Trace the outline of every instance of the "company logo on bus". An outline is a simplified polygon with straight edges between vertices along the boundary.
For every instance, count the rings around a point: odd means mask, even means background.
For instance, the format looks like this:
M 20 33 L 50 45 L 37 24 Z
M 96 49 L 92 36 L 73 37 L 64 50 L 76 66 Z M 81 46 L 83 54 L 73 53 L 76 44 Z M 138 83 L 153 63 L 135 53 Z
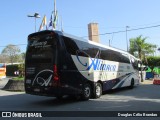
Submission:
M 38 73 L 34 79 L 32 85 L 37 85 L 44 86 L 48 86 L 48 85 L 50 82 L 53 76 L 53 71 L 52 71 L 48 69 L 44 70 L 43 70 Z
M 86 63 L 88 62 L 83 63 L 82 61 L 82 57 L 77 54 L 78 55 L 76 55 L 79 62 L 79 63 L 85 67 L 86 67 L 86 70 L 92 70 L 90 69 L 97 70 L 112 71 L 116 71 L 116 65 L 106 64 L 105 61 L 97 58 L 92 58 L 86 53 L 85 53 L 89 58 L 91 62 L 92 63 Z M 83 52 L 84 54 L 84 51 Z
M 36 46 L 45 46 L 47 43 L 47 41 L 42 42 L 34 41 L 33 42 L 30 46 L 33 46 L 31 47 Z

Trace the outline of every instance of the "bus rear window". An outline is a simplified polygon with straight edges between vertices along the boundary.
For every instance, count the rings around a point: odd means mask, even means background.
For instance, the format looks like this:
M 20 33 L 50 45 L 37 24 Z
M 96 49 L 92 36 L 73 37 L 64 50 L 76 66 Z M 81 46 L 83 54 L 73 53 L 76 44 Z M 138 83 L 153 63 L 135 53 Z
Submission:
M 38 36 L 40 35 L 29 37 L 28 39 L 28 43 L 26 57 L 26 62 L 38 63 L 42 62 L 40 63 L 46 63 L 50 62 L 48 63 L 52 62 L 52 57 L 54 54 L 55 49 L 56 51 L 56 43 L 57 45 L 56 38 L 52 35 L 50 35 L 46 34 L 48 35 Z

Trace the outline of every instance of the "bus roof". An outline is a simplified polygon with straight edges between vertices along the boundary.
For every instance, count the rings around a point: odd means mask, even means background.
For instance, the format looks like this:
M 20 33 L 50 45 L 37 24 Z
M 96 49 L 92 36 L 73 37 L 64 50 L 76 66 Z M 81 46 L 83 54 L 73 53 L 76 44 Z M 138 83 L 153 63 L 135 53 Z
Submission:
M 76 37 L 78 36 L 73 35 L 63 32 L 56 30 L 45 30 L 43 31 L 42 31 L 30 34 L 29 36 L 35 35 L 40 33 L 49 32 L 55 32 L 56 34 L 71 38 L 74 38 L 72 39 L 81 41 L 97 46 L 105 48 L 110 49 L 114 51 L 120 52 L 124 54 L 128 54 L 128 55 L 133 57 L 138 60 L 139 59 L 135 57 L 126 51 L 113 47 L 107 46 L 108 45 L 103 45 L 103 44 L 92 41 L 88 39 L 85 39 L 81 37 Z

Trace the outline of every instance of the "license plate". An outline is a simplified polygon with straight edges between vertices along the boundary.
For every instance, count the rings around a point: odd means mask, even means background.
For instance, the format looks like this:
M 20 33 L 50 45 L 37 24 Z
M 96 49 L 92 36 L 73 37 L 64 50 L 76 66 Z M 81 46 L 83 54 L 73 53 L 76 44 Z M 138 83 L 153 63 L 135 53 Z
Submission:
M 27 79 L 26 82 L 27 84 L 31 84 L 31 80 L 29 79 Z
M 33 90 L 36 92 L 40 92 L 40 89 L 37 88 Z

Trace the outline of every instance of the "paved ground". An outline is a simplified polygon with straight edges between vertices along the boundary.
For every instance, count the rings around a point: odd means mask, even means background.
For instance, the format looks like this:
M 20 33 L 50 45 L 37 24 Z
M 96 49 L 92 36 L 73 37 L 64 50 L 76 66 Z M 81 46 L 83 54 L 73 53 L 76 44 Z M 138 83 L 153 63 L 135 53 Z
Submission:
M 144 80 L 146 81 L 140 83 L 141 85 L 136 87 L 133 89 L 124 89 L 109 93 L 103 95 L 101 98 L 97 99 L 91 99 L 88 101 L 77 101 L 67 98 L 61 101 L 60 101 L 53 97 L 49 97 L 37 96 L 26 94 L 23 92 L 12 92 L 1 90 L 0 91 L 0 110 L 10 111 L 14 110 L 21 111 L 28 111 L 32 110 L 43 111 L 159 111 L 160 98 L 159 91 L 159 85 L 151 85 L 153 84 L 153 80 Z M 159 118 L 148 118 L 142 117 L 138 118 L 138 117 L 131 118 L 117 117 L 117 119 L 113 117 L 112 118 L 108 118 L 102 117 L 98 118 L 89 117 L 83 119 L 92 120 L 102 120 L 100 119 L 107 120 L 114 120 L 112 119 L 121 120 L 127 119 L 132 120 L 159 120 Z M 53 119 L 60 120 L 58 119 L 67 120 L 73 120 L 78 119 L 76 120 L 80 120 L 83 118 L 79 117 L 81 118 L 50 118 L 53 120 Z M 8 79 L 5 79 L 0 81 L 0 86 L 1 88 L 7 83 Z M 27 117 L 26 120 L 28 119 Z

